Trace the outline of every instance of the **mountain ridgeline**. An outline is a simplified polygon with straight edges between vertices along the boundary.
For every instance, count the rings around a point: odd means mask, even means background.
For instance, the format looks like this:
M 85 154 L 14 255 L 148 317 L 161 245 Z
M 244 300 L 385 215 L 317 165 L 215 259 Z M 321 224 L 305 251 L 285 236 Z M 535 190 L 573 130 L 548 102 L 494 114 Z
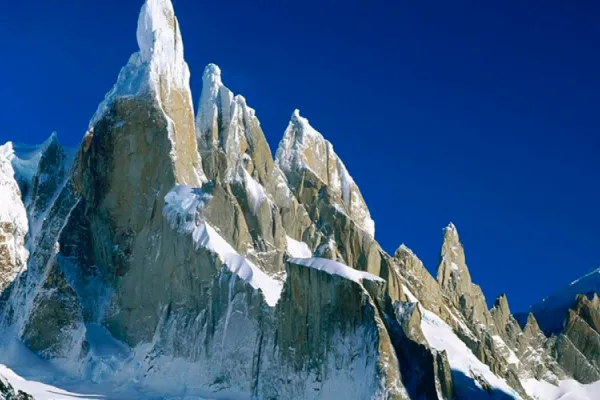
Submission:
M 273 158 L 255 111 L 223 84 L 220 69 L 211 63 L 204 70 L 202 91 L 195 114 L 181 32 L 170 0 L 147 0 L 140 11 L 137 34 L 139 51 L 132 55 L 96 112 L 77 150 L 65 149 L 54 134 L 40 147 L 7 143 L 0 148 L 0 316 L 4 337 L 12 337 L 71 377 L 117 387 L 135 384 L 151 397 L 240 399 L 542 399 L 540 389 L 575 379 L 581 393 L 600 378 L 600 299 L 572 293 L 573 301 L 563 308 L 559 326 L 547 337 L 531 312 L 519 322 L 511 313 L 506 296 L 500 296 L 490 311 L 481 288 L 472 281 L 456 226 L 445 227 L 437 277 L 432 277 L 416 255 L 402 244 L 392 257 L 375 241 L 375 226 L 361 192 L 331 144 L 296 109 Z M 106 351 L 107 343 L 118 343 L 119 352 Z

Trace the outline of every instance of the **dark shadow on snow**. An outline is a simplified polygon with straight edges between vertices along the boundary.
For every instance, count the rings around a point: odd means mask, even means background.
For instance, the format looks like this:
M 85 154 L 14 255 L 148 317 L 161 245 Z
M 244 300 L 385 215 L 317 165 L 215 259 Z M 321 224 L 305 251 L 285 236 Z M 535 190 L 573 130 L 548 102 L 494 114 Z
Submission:
M 466 375 L 460 371 L 452 370 L 452 376 L 454 383 L 456 398 L 460 400 L 464 399 L 473 400 L 516 400 L 516 396 L 495 388 L 492 388 L 488 391 L 484 389 L 471 377 Z

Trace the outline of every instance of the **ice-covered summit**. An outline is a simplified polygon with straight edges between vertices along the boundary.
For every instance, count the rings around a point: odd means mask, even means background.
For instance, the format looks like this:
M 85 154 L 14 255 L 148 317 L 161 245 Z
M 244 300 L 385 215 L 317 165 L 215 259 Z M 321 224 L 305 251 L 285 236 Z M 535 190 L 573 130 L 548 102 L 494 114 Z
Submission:
M 151 75 L 156 76 L 165 75 L 171 78 L 171 83 L 175 84 L 180 88 L 185 88 L 189 83 L 189 71 L 183 55 L 183 44 L 178 22 L 175 16 L 173 6 L 170 0 L 147 0 L 140 12 L 137 30 L 137 40 L 140 50 L 140 62 L 150 64 Z
M 90 128 L 104 116 L 112 102 L 118 97 L 130 97 L 152 92 L 165 108 L 170 108 L 170 101 L 169 96 L 173 89 L 184 93 L 185 101 L 191 102 L 191 94 L 189 86 L 190 76 L 189 68 L 184 58 L 183 43 L 179 26 L 171 0 L 146 0 L 140 11 L 136 35 L 139 51 L 132 54 L 128 62 L 121 70 L 117 82 L 100 105 L 90 124 Z
M 307 170 L 313 174 L 339 196 L 342 201 L 341 208 L 366 232 L 373 237 L 375 229 L 374 224 L 367 206 L 356 184 L 341 160 L 335 152 L 331 143 L 324 138 L 322 134 L 313 128 L 307 119 L 301 116 L 299 110 L 295 110 L 276 153 L 276 163 L 292 184 Z
M 206 66 L 203 75 L 203 87 L 199 102 L 196 120 L 196 133 L 198 141 L 198 146 L 201 153 L 210 152 L 216 149 L 225 153 L 228 161 L 226 179 L 230 180 L 234 178 L 244 157 L 253 159 L 253 163 L 264 163 L 267 158 L 271 158 L 270 153 L 261 155 L 260 160 L 256 158 L 257 147 L 264 147 L 268 148 L 254 109 L 248 106 L 244 97 L 240 95 L 236 95 L 222 83 L 220 67 L 211 63 Z

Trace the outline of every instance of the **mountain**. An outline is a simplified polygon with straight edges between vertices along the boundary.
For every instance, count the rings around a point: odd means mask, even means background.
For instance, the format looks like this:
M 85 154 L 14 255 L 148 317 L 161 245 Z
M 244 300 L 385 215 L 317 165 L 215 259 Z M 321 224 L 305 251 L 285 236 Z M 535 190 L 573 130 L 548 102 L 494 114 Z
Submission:
M 42 146 L 3 145 L 0 149 L 0 358 L 0 373 L 10 385 L 30 391 L 39 399 L 54 398 L 53 391 L 80 398 L 297 399 L 556 399 L 565 395 L 593 398 L 600 376 L 599 299 L 580 296 L 565 311 L 565 327 L 558 336 L 545 336 L 532 313 L 522 326 L 512 314 L 506 296 L 499 296 L 491 310 L 481 289 L 472 279 L 457 227 L 450 223 L 443 231 L 437 277 L 432 276 L 410 248 L 401 244 L 393 255 L 386 253 L 375 239 L 375 225 L 360 190 L 330 142 L 296 109 L 273 158 L 256 112 L 243 97 L 226 88 L 220 68 L 210 63 L 203 72 L 203 87 L 195 113 L 180 27 L 170 0 L 147 0 L 141 9 L 137 32 L 138 51 L 130 57 L 92 119 L 78 149 L 65 149 L 54 134 Z M 7 399 L 18 395 L 7 385 Z
M 580 278 L 570 283 L 569 285 L 559 289 L 538 303 L 531 306 L 530 312 L 534 314 L 544 332 L 549 335 L 558 333 L 563 327 L 564 317 L 569 309 L 575 305 L 577 294 L 585 294 L 592 298 L 594 294 L 600 295 L 600 268 L 592 271 Z M 518 317 L 523 318 L 523 313 Z

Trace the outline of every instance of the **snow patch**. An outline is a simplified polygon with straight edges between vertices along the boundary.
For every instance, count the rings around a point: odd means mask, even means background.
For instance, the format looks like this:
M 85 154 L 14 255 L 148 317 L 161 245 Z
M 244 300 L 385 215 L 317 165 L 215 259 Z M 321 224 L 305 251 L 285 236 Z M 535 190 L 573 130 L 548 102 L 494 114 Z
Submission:
M 288 236 L 287 237 L 287 252 L 294 258 L 311 258 L 313 254 L 309 247 L 306 243 L 298 241 Z
M 545 381 L 539 381 L 535 379 L 528 379 L 521 382 L 527 393 L 535 400 L 598 400 L 600 397 L 600 381 L 591 384 L 585 385 L 573 380 L 565 380 L 560 382 L 558 387 Z
M 244 184 L 249 201 L 249 204 L 255 216 L 257 211 L 264 202 L 268 200 L 268 197 L 262 185 L 255 180 L 246 170 L 242 168 L 243 172 Z
M 521 363 L 519 359 L 514 352 L 504 341 L 501 337 L 497 335 L 493 335 L 492 338 L 496 347 L 500 349 L 501 352 L 505 355 L 506 361 L 510 364 L 517 365 Z
M 403 284 L 402 287 L 403 291 L 407 297 L 410 303 L 417 303 L 418 301 L 417 297 L 409 290 L 407 286 Z
M 457 371 L 468 377 L 475 378 L 475 377 L 482 378 L 489 383 L 491 387 L 515 398 L 520 399 L 519 395 L 502 379 L 493 374 L 488 366 L 482 363 L 471 351 L 464 342 L 457 337 L 451 328 L 434 313 L 422 308 L 422 316 L 421 327 L 427 341 L 431 347 L 439 351 L 446 351 L 450 365 L 453 371 Z
M 288 261 L 293 264 L 300 265 L 325 272 L 331 275 L 336 275 L 348 279 L 357 283 L 361 284 L 364 279 L 372 281 L 385 282 L 383 279 L 367 272 L 357 270 L 335 261 L 329 259 L 319 258 L 293 258 Z

